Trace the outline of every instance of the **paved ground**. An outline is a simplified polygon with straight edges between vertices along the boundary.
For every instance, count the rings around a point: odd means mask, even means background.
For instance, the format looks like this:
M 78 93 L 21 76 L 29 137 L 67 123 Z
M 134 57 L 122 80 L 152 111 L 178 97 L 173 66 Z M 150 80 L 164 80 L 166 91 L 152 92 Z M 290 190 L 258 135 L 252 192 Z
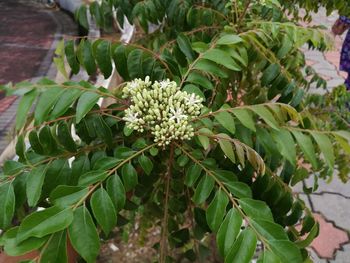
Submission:
M 302 195 L 303 198 L 314 213 L 320 224 L 320 236 L 313 242 L 311 252 L 316 263 L 350 263 L 350 238 L 349 234 L 350 228 L 350 186 L 343 183 L 335 176 L 333 181 L 329 184 L 322 181 L 319 182 L 320 186 L 317 192 L 309 196 Z M 323 54 L 316 51 L 306 51 L 305 54 L 309 64 L 327 81 L 328 89 L 335 87 L 344 83 L 344 79 L 347 73 L 339 71 L 340 52 L 344 36 L 335 38 L 335 50 Z M 323 25 L 330 29 L 333 24 L 338 17 L 335 13 L 328 18 L 323 11 L 313 16 L 313 24 Z
M 76 34 L 77 30 L 68 16 L 61 12 L 39 8 L 28 1 L 12 0 L 0 0 L 0 85 L 9 81 L 16 82 L 44 75 L 54 76 L 55 72 L 49 71 L 52 58 L 54 46 L 63 33 L 67 34 L 71 33 Z M 312 209 L 321 224 L 320 236 L 315 241 L 312 246 L 311 252 L 316 263 L 350 263 L 350 244 L 349 240 L 350 220 L 350 186 L 342 184 L 336 177 L 330 185 L 321 181 L 319 190 L 310 196 L 301 195 Z M 339 57 L 339 51 L 341 47 L 342 38 L 336 38 L 336 50 L 324 54 L 314 51 L 305 51 L 308 60 L 308 64 L 313 66 L 317 72 L 327 80 L 329 89 L 344 82 L 345 74 L 338 71 Z M 0 153 L 11 137 L 7 134 L 15 115 L 17 103 L 16 98 L 5 98 L 0 101 Z M 322 12 L 314 16 L 314 23 L 326 25 L 329 29 L 337 17 L 336 15 L 327 18 Z
M 77 35 L 77 28 L 70 16 L 60 11 L 46 8 L 37 1 L 29 0 L 0 0 L 0 7 L 0 84 L 4 84 L 10 82 L 18 82 L 24 80 L 30 80 L 37 77 L 44 76 L 55 77 L 55 71 L 50 68 L 55 47 L 57 43 L 61 38 L 63 33 Z M 18 102 L 16 97 L 10 97 L 2 98 L 3 94 L 0 93 L 0 151 L 1 153 L 11 139 L 11 125 L 13 122 Z

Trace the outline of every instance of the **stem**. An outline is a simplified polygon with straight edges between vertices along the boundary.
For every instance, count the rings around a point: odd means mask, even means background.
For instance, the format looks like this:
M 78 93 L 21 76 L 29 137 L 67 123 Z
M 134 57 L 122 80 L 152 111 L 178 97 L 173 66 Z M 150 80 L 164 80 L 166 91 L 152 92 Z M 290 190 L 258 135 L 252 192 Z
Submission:
M 137 152 L 120 163 L 115 167 L 111 170 L 109 172 L 107 177 L 108 177 L 114 173 L 121 167 L 125 164 L 133 159 L 144 152 L 153 147 L 157 145 L 157 143 L 155 143 L 148 146 Z M 73 207 L 72 205 L 73 210 L 74 210 L 82 204 L 96 189 L 99 186 L 104 182 L 102 181 L 100 182 L 99 182 L 94 185 L 92 185 L 87 194 L 80 199 Z
M 170 150 L 170 154 L 168 164 L 168 169 L 167 171 L 165 181 L 166 179 L 165 190 L 165 200 L 164 211 L 164 215 L 162 223 L 162 231 L 160 243 L 160 263 L 164 263 L 166 259 L 167 251 L 167 245 L 168 247 L 167 241 L 167 237 L 168 229 L 167 231 L 168 221 L 168 208 L 169 204 L 170 186 L 170 181 L 172 173 L 171 171 L 173 163 L 174 155 L 174 144 L 172 144 Z
M 250 222 L 248 216 L 243 212 L 238 203 L 238 199 L 232 196 L 232 194 L 226 188 L 224 184 L 218 179 L 217 178 L 213 172 L 207 168 L 198 160 L 188 152 L 180 145 L 176 143 L 174 144 L 186 155 L 195 163 L 201 167 L 204 171 L 214 179 L 217 184 L 226 194 L 230 200 L 234 208 L 240 213 L 243 218 L 247 223 L 251 229 L 255 232 L 259 239 L 263 242 L 265 246 L 269 248 L 268 242 L 267 241 L 254 227 Z

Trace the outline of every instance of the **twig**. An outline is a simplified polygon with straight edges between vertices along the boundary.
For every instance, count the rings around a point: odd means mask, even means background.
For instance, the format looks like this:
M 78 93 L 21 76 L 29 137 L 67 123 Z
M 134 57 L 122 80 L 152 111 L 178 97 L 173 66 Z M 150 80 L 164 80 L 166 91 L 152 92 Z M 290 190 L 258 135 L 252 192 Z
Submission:
M 170 152 L 168 164 L 168 169 L 167 171 L 165 181 L 166 179 L 165 186 L 165 200 L 164 211 L 164 215 L 162 223 L 162 231 L 160 243 L 160 263 L 164 263 L 166 261 L 167 249 L 167 235 L 168 229 L 167 231 L 168 221 L 168 209 L 169 203 L 170 185 L 170 181 L 172 172 L 172 168 L 174 155 L 174 146 L 172 143 L 170 150 Z

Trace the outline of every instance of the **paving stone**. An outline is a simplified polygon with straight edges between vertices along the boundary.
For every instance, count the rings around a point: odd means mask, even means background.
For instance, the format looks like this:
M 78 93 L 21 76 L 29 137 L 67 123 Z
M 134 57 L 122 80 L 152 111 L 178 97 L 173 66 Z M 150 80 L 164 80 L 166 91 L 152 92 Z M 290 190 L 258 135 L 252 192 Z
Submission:
M 328 86 L 332 88 L 335 87 L 339 86 L 343 84 L 344 84 L 344 79 L 342 78 L 335 78 L 337 79 L 333 79 L 327 82 Z
M 350 256 L 349 258 L 350 252 L 349 254 L 350 248 L 350 244 L 348 244 L 343 247 L 343 250 L 338 252 L 335 259 L 330 261 L 332 263 L 349 263 L 350 261 Z
M 325 193 L 321 194 L 311 194 L 311 200 L 315 212 L 319 212 L 323 214 L 327 219 L 337 223 L 336 224 L 340 227 L 350 230 L 350 201 L 349 199 L 335 193 Z M 350 252 L 349 255 L 350 257 Z

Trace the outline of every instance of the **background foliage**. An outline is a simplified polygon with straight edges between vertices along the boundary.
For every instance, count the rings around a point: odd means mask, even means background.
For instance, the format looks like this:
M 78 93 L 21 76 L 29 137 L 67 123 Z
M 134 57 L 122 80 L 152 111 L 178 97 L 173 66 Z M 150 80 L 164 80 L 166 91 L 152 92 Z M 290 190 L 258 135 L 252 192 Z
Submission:
M 185 260 L 203 262 L 210 257 L 227 262 L 250 262 L 257 250 L 260 262 L 310 262 L 306 248 L 318 234 L 318 224 L 302 200 L 292 192 L 291 187 L 312 176 L 315 182 L 312 187 L 303 187 L 306 194 L 316 190 L 318 178 L 330 179 L 336 168 L 344 182 L 348 179 L 349 146 L 350 132 L 339 120 L 349 118 L 341 102 L 348 95 L 340 89 L 327 97 L 305 96 L 311 85 L 325 86 L 324 81 L 307 67 L 300 47 L 306 44 L 313 48 L 323 51 L 331 47 L 331 40 L 325 31 L 317 27 L 305 27 L 298 24 L 298 20 L 285 15 L 286 9 L 293 12 L 297 5 L 291 1 L 224 1 L 156 0 L 134 1 L 114 0 L 82 6 L 75 15 L 82 25 L 88 27 L 87 9 L 101 29 L 112 31 L 116 20 L 123 27 L 124 16 L 142 32 L 128 45 L 109 39 L 75 39 L 63 41 L 57 49 L 55 61 L 60 71 L 69 76 L 63 62 L 68 62 L 72 75 L 84 69 L 90 76 L 100 71 L 106 79 L 111 76 L 114 68 L 125 81 L 149 76 L 152 81 L 168 79 L 175 80 L 183 91 L 194 93 L 203 98 L 205 107 L 199 117 L 191 120 L 196 136 L 189 142 L 175 141 L 167 148 L 157 148 L 150 134 L 142 134 L 129 130 L 122 119 L 124 112 L 131 102 L 121 97 L 122 82 L 113 92 L 85 81 L 58 83 L 45 79 L 34 84 L 25 82 L 3 87 L 10 94 L 23 95 L 19 105 L 16 123 L 18 138 L 16 149 L 18 160 L 5 162 L 0 180 L 0 228 L 5 230 L 0 243 L 9 255 L 19 255 L 39 248 L 38 262 L 67 262 L 66 247 L 68 239 L 85 262 L 94 262 L 99 254 L 101 240 L 109 240 L 116 225 L 127 237 L 129 226 L 142 221 L 140 232 L 155 228 L 162 228 L 158 243 L 154 245 L 159 253 L 158 262 L 180 262 Z M 338 1 L 334 6 L 325 1 L 329 10 L 340 9 L 346 12 L 346 1 Z M 114 103 L 105 108 L 96 103 L 102 98 L 111 98 Z M 315 9 L 307 0 L 298 4 L 310 11 Z M 326 115 L 326 107 L 332 107 L 335 113 L 330 116 Z M 149 32 L 150 24 L 157 25 L 155 31 Z M 315 116 L 315 111 L 324 117 Z M 30 112 L 34 103 L 35 110 Z

